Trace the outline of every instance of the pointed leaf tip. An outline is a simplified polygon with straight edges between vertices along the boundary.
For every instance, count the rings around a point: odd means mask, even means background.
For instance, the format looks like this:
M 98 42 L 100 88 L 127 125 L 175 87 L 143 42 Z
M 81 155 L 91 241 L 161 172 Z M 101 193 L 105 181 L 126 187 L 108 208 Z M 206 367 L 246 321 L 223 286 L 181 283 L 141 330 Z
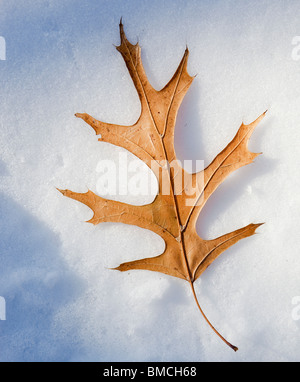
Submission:
M 268 109 L 264 111 L 254 122 L 260 122 L 265 116 L 268 110 Z
M 262 225 L 266 224 L 265 223 L 265 222 L 261 223 L 254 224 L 255 229 L 254 227 L 255 232 L 256 230 L 256 229 Z
M 56 187 L 56 188 L 61 194 L 65 195 L 66 191 L 67 190 L 63 190 Z
M 121 44 L 125 36 L 124 27 L 122 21 L 122 17 L 120 20 L 119 27 L 120 34 Z

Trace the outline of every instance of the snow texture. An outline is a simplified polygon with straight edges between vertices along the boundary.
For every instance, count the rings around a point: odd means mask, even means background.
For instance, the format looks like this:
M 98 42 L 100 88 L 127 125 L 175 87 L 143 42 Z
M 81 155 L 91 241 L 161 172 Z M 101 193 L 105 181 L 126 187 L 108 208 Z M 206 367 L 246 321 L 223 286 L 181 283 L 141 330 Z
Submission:
M 141 0 L 137 1 L 105 0 L 29 0 L 25 2 L 13 0 L 0 3 L 0 34 L 6 41 L 6 60 L 0 61 L 0 124 L 1 128 L 0 187 L 0 294 L 6 300 L 6 320 L 0 320 L 1 361 L 300 361 L 299 274 L 300 179 L 299 174 L 300 104 L 300 63 L 293 39 L 300 34 L 300 9 L 298 1 L 257 1 Z M 209 200 L 198 222 L 198 233 L 205 238 L 213 238 L 251 223 L 266 222 L 253 237 L 244 240 L 228 250 L 211 265 L 195 284 L 200 304 L 216 328 L 230 341 L 240 348 L 236 354 L 214 334 L 197 310 L 188 283 L 165 275 L 144 271 L 122 273 L 108 269 L 124 261 L 160 254 L 165 246 L 162 239 L 150 231 L 127 225 L 107 223 L 96 226 L 84 223 L 92 214 L 86 206 L 62 196 L 55 187 L 82 192 L 95 189 L 99 175 L 97 168 L 99 161 L 109 159 L 118 164 L 119 154 L 126 150 L 98 141 L 94 131 L 73 115 L 77 112 L 86 112 L 101 120 L 127 125 L 135 122 L 141 109 L 138 98 L 121 56 L 112 45 L 119 45 L 118 25 L 121 15 L 129 41 L 141 43 L 144 66 L 154 88 L 162 88 L 174 73 L 187 45 L 190 51 L 188 70 L 191 75 L 197 75 L 179 111 L 176 128 L 176 149 L 179 159 L 203 159 L 207 165 L 235 134 L 242 121 L 248 124 L 268 108 L 268 113 L 251 138 L 250 150 L 264 153 L 252 164 L 239 170 L 225 181 Z M 153 196 L 114 195 L 115 199 L 140 204 L 152 202 Z

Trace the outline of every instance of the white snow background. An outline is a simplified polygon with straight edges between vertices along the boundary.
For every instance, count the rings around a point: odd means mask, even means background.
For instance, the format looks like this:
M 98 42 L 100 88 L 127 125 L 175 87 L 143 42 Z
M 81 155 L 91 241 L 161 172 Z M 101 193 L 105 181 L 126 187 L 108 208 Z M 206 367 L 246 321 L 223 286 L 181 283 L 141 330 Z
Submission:
M 0 295 L 6 299 L 6 320 L 0 321 L 0 361 L 300 361 L 300 317 L 295 313 L 297 298 L 300 294 L 299 272 L 300 142 L 300 61 L 292 57 L 294 37 L 300 35 L 300 1 L 180 1 L 29 0 L 25 1 L 0 1 L 0 34 L 6 40 L 6 61 L 0 61 L 0 124 L 1 128 L 0 187 Z M 75 112 L 86 112 L 103 121 L 127 125 L 135 122 L 140 112 L 139 100 L 123 60 L 113 45 L 119 45 L 118 23 L 122 15 L 127 38 L 133 43 L 139 41 L 146 73 L 155 88 L 161 89 L 171 77 L 179 64 L 187 43 L 190 53 L 188 68 L 190 75 L 197 75 L 180 109 L 175 130 L 178 159 L 204 159 L 206 165 L 231 141 L 242 121 L 249 124 L 268 108 L 268 113 L 251 137 L 250 150 L 264 153 L 252 164 L 238 170 L 223 183 L 209 200 L 198 221 L 197 230 L 202 237 L 211 239 L 251 223 L 266 222 L 255 235 L 240 242 L 226 251 L 210 266 L 195 284 L 201 306 L 215 327 L 231 342 L 240 348 L 236 354 L 212 332 L 197 309 L 188 283 L 166 275 L 144 271 L 119 272 L 108 269 L 126 261 L 160 254 L 165 246 L 162 239 L 150 231 L 127 225 L 106 223 L 95 226 L 84 222 L 93 216 L 91 210 L 77 202 L 62 196 L 55 187 L 81 192 L 95 189 L 99 173 L 95 170 L 100 160 L 111 159 L 118 163 L 119 153 L 125 150 L 97 140 L 94 131 L 81 120 L 74 117 Z M 113 198 L 137 204 L 150 203 L 153 197 L 127 195 Z

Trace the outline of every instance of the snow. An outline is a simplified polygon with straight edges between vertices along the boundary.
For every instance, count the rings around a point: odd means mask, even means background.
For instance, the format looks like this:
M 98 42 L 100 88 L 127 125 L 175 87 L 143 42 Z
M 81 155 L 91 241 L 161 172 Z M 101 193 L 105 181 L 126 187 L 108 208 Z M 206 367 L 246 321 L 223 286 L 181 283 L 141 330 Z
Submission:
M 6 301 L 6 320 L 0 320 L 0 361 L 300 361 L 300 318 L 295 309 L 299 309 L 299 210 L 300 66 L 295 49 L 299 28 L 300 9 L 297 1 L 156 1 L 129 1 L 29 0 L 25 3 L 13 0 L 0 3 L 0 34 L 6 41 L 6 61 L 0 61 L 0 124 L 1 128 L 0 187 L 0 294 Z M 213 238 L 253 222 L 265 222 L 256 235 L 237 244 L 217 259 L 195 284 L 200 304 L 216 328 L 230 341 L 240 348 L 236 354 L 212 332 L 197 309 L 187 282 L 161 274 L 144 271 L 121 273 L 108 269 L 126 261 L 160 254 L 165 246 L 162 239 L 151 232 L 137 227 L 108 223 L 95 226 L 83 223 L 92 216 L 88 208 L 59 194 L 56 187 L 82 192 L 97 187 L 99 161 L 110 159 L 118 165 L 119 155 L 125 150 L 97 140 L 93 131 L 82 121 L 74 117 L 75 112 L 87 112 L 100 120 L 122 124 L 134 123 L 140 112 L 139 101 L 121 56 L 112 45 L 119 45 L 118 25 L 121 15 L 128 39 L 141 45 L 144 65 L 149 78 L 155 88 L 162 88 L 175 71 L 187 44 L 190 52 L 188 68 L 191 75 L 197 75 L 180 109 L 176 127 L 176 149 L 179 159 L 203 159 L 207 165 L 231 139 L 242 122 L 249 123 L 268 108 L 268 113 L 251 138 L 250 150 L 264 153 L 252 164 L 239 170 L 225 181 L 209 200 L 196 227 L 203 238 Z M 154 196 L 113 195 L 114 199 L 137 204 L 150 203 Z

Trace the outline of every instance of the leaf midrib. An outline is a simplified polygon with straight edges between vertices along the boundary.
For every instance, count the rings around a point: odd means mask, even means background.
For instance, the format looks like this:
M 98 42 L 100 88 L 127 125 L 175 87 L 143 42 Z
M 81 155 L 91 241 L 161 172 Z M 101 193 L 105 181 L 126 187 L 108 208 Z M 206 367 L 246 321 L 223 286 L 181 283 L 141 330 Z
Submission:
M 183 233 L 181 227 L 179 211 L 175 196 L 174 194 L 173 185 L 171 181 L 171 175 L 170 170 L 168 165 L 168 172 L 170 184 L 174 208 L 175 209 L 176 219 L 179 235 L 178 237 L 180 241 L 182 251 L 181 252 L 183 256 L 186 267 L 187 276 L 191 281 L 191 272 L 187 258 L 185 248 L 183 242 Z M 127 50 L 132 64 L 139 82 L 144 96 L 146 101 L 147 106 L 151 119 L 158 134 L 159 135 L 164 154 L 165 160 L 168 164 L 166 150 L 162 134 L 160 134 L 152 113 L 148 99 L 143 85 L 135 64 L 132 57 L 131 53 L 126 43 L 126 41 L 124 38 L 124 43 Z M 176 89 L 172 95 L 171 99 L 170 104 L 171 105 L 175 96 Z M 182 69 L 179 75 L 180 80 L 182 73 Z M 167 112 L 167 116 L 169 115 Z

